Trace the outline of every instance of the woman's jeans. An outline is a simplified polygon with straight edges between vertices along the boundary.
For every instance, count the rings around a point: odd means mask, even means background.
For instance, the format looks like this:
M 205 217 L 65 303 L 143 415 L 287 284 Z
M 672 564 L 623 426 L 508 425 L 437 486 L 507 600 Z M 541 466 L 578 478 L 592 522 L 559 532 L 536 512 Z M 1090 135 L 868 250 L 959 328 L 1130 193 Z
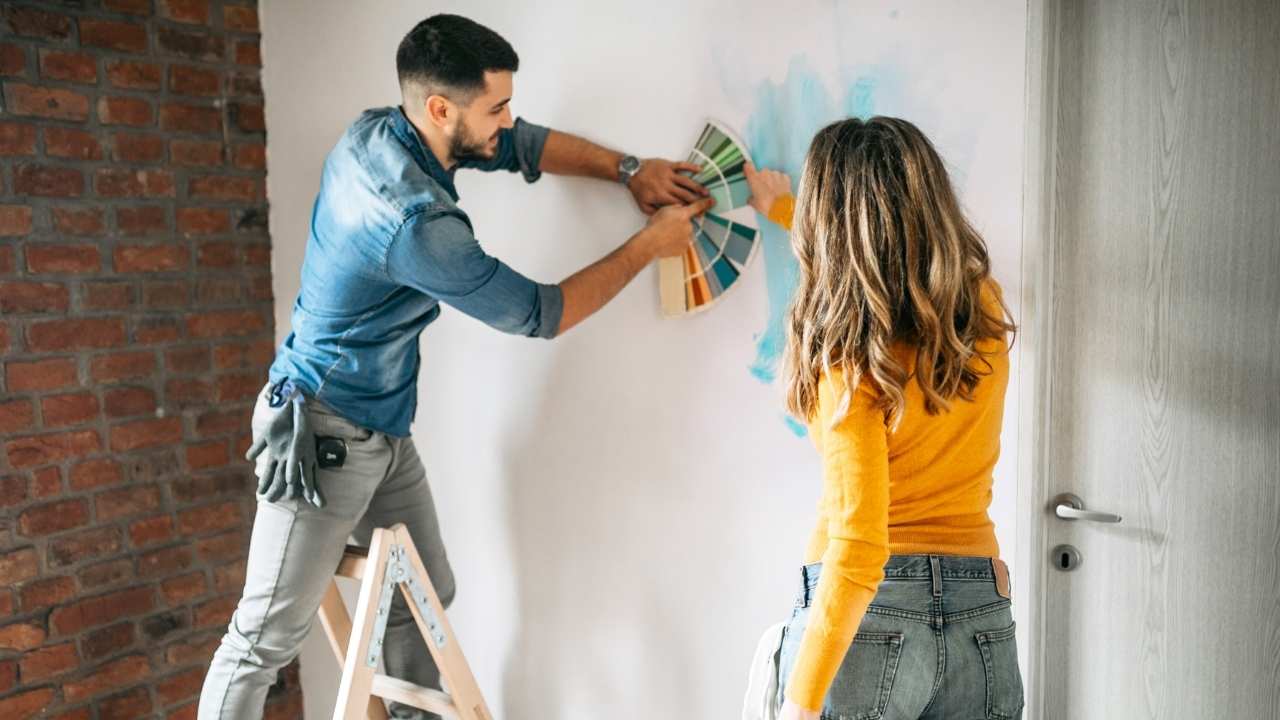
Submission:
M 891 556 L 885 567 L 885 576 L 824 700 L 821 718 L 843 720 L 935 720 L 1020 720 L 1024 703 L 1006 570 L 1000 561 L 987 558 L 926 555 Z M 784 630 L 779 657 L 779 705 L 798 652 L 821 569 L 820 563 L 803 567 L 801 588 L 795 609 Z

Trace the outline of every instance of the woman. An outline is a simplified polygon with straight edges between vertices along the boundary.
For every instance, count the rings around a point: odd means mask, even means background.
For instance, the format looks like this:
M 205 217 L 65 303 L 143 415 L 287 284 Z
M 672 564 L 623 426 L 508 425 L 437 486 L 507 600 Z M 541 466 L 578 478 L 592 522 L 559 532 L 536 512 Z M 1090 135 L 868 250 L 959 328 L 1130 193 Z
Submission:
M 786 364 L 788 410 L 806 421 L 822 457 L 823 479 L 818 521 L 807 549 L 797 605 L 784 631 L 778 660 L 783 720 L 821 718 L 1020 718 L 1023 705 L 1007 579 L 988 512 L 1008 374 L 1008 337 L 1015 328 L 992 277 L 984 241 L 963 216 L 940 157 L 922 133 L 907 120 L 877 117 L 839 121 L 821 130 L 811 143 L 795 201 L 785 174 L 747 168 L 753 206 L 792 231 L 792 247 L 799 264 L 799 284 L 788 316 Z

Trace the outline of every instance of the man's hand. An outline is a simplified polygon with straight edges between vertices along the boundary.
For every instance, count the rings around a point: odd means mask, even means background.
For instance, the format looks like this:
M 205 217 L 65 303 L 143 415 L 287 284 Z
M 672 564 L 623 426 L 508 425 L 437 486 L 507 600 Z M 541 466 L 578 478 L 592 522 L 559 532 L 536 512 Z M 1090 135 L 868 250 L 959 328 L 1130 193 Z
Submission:
M 645 228 L 635 235 L 635 241 L 641 244 L 649 259 L 681 255 L 693 241 L 693 218 L 704 213 L 714 205 L 714 198 L 705 198 L 686 205 L 668 205 L 655 212 L 650 218 Z
M 305 411 L 305 399 L 301 392 L 296 392 L 285 404 L 278 408 L 245 456 L 247 460 L 256 461 L 263 452 L 267 452 L 267 458 L 259 478 L 257 493 L 269 502 L 300 497 L 317 507 L 323 507 L 324 501 L 315 482 L 317 463 L 315 438 Z
M 681 205 L 691 203 L 710 194 L 704 187 L 682 172 L 695 173 L 701 171 L 701 165 L 685 162 L 674 162 L 659 158 L 651 158 L 643 161 L 639 169 L 628 183 L 628 187 L 642 212 L 651 216 L 661 207 L 669 205 Z

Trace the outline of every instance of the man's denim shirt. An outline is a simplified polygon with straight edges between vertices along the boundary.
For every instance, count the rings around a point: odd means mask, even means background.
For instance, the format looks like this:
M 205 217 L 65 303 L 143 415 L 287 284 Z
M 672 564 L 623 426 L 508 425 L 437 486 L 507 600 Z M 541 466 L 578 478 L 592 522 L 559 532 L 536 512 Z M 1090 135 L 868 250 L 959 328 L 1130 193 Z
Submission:
M 279 348 L 270 371 L 271 382 L 287 377 L 354 423 L 398 437 L 407 436 L 416 410 L 420 332 L 439 315 L 441 301 L 504 332 L 547 338 L 557 335 L 564 301 L 558 286 L 535 283 L 485 252 L 477 242 L 467 215 L 458 207 L 452 169 L 446 172 L 398 107 L 367 110 L 346 131 L 325 161 L 302 267 L 300 290 L 292 311 L 292 331 Z M 501 132 L 496 157 L 486 161 L 463 161 L 458 165 L 488 171 L 520 171 L 528 182 L 535 182 L 548 130 L 517 119 L 514 127 Z

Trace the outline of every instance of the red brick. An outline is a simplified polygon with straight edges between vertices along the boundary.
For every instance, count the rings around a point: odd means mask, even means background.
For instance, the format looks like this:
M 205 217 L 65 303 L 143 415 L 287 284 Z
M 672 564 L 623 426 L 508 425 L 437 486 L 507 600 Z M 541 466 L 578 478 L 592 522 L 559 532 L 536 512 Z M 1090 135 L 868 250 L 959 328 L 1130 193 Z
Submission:
M 20 76 L 25 74 L 26 66 L 26 57 L 23 48 L 18 45 L 7 43 L 0 43 L 0 76 Z
M 189 302 L 189 288 L 185 281 L 177 281 L 173 282 L 157 282 L 147 283 L 144 287 L 143 305 L 151 309 L 183 307 Z
M 136 634 L 133 623 L 126 621 L 90 632 L 81 639 L 81 648 L 86 660 L 96 660 L 128 648 L 133 645 L 136 638 Z
M 187 463 L 188 469 L 193 471 L 218 467 L 222 467 L 228 464 L 230 460 L 226 442 L 222 440 L 193 446 L 188 446 L 186 450 Z
M 86 121 L 89 113 L 89 98 L 81 93 L 65 89 L 35 86 L 9 81 L 5 86 L 5 105 L 10 114 L 22 116 L 32 116 L 59 120 Z
M 50 390 L 76 385 L 77 379 L 77 367 L 74 359 L 58 358 L 25 362 L 13 361 L 6 363 L 6 387 L 11 392 Z
M 14 245 L 10 243 L 0 244 L 0 274 L 9 274 L 13 273 L 15 267 L 14 250 Z M 4 332 L 7 326 L 0 323 L 0 332 Z M 0 349 L 3 349 L 6 345 L 0 344 Z M 0 339 L 4 339 L 1 335 Z
M 235 125 L 240 131 L 248 133 L 261 133 L 266 131 L 263 106 L 258 104 L 232 103 L 230 107 L 230 111 L 235 119 Z
M 210 97 L 218 97 L 221 93 L 221 79 L 217 71 L 181 65 L 171 65 L 169 69 L 169 88 L 171 92 L 182 95 Z
M 123 687 L 143 681 L 150 673 L 150 664 L 144 655 L 132 655 L 106 664 L 99 670 L 79 680 L 63 683 L 63 694 L 66 701 L 71 703 L 90 698 L 119 687 Z
M 28 244 L 25 251 L 28 271 L 32 273 L 96 273 L 102 268 L 99 250 L 95 245 L 79 244 L 45 244 Z
M 197 720 L 198 703 L 192 703 L 169 712 L 166 716 L 165 720 Z M 293 718 L 301 717 L 301 712 L 293 714 Z
M 33 622 L 26 623 L 15 623 L 0 627 L 0 650 L 12 650 L 25 651 L 41 646 L 47 635 L 45 629 L 40 625 Z
M 98 707 L 98 720 L 125 720 L 136 718 L 149 717 L 152 709 L 152 701 L 147 687 L 138 687 L 132 690 L 94 702 Z
M 157 368 L 154 354 L 150 352 L 125 352 L 116 354 L 96 356 L 92 359 L 90 365 L 90 377 L 96 382 L 100 383 L 117 381 L 126 379 L 151 376 Z
M 139 127 L 151 125 L 154 117 L 152 105 L 147 100 L 130 97 L 103 97 L 98 100 L 97 111 L 100 122 L 107 125 L 125 125 Z
M 21 673 L 24 683 L 35 683 L 70 671 L 79 666 L 79 657 L 74 643 L 65 643 L 58 645 L 41 648 L 28 653 L 23 656 L 21 663 Z
M 45 146 L 46 152 L 49 156 L 79 160 L 98 160 L 102 158 L 101 146 L 96 138 L 88 132 L 73 129 L 50 127 L 45 129 Z
M 79 22 L 81 46 L 92 47 L 131 53 L 145 53 L 147 49 L 147 34 L 145 26 L 137 23 L 87 18 L 81 18 Z
M 11 434 L 20 430 L 30 430 L 34 421 L 34 405 L 30 400 L 22 399 L 4 402 L 0 402 L 0 434 Z
M 271 249 L 269 243 L 253 243 L 242 246 L 243 254 L 243 265 L 250 267 L 258 267 L 266 270 L 270 270 L 271 254 Z
M 179 702 L 197 698 L 200 692 L 204 677 L 204 668 L 200 667 L 182 672 L 159 681 L 156 687 L 157 696 L 162 706 L 168 706 Z
M 0 236 L 23 236 L 29 234 L 32 228 L 32 211 L 30 207 L 24 206 L 0 205 Z
M 218 593 L 240 592 L 244 586 L 247 568 L 245 559 L 240 561 L 228 564 L 215 569 L 215 584 L 214 591 Z
M 205 562 L 231 561 L 242 557 L 245 547 L 239 531 L 235 531 L 197 540 L 196 545 L 197 552 L 201 560 Z
M 142 163 L 154 163 L 163 160 L 165 147 L 164 138 L 158 135 L 144 135 L 120 133 L 115 133 L 113 147 L 113 156 L 115 160 L 123 162 Z
M 188 132 L 207 135 L 221 133 L 222 127 L 222 114 L 220 109 L 215 107 L 195 106 L 172 103 L 166 103 L 160 107 L 160 124 L 162 129 L 173 132 Z
M 51 428 L 85 423 L 96 417 L 99 408 L 97 399 L 94 395 L 86 393 L 51 396 L 42 398 L 42 411 L 45 428 Z
M 147 577 L 170 575 L 181 570 L 189 568 L 194 561 L 190 546 L 180 545 L 143 554 L 138 557 L 138 572 L 140 576 Z
M 158 0 L 158 7 L 161 16 L 178 22 L 207 25 L 210 19 L 209 0 Z
M 90 282 L 85 284 L 82 299 L 82 308 L 89 310 L 120 310 L 129 308 L 133 303 L 134 293 L 131 285 L 117 282 Z
M 213 398 L 212 385 L 208 379 L 200 378 L 185 378 L 181 379 L 169 379 L 165 385 L 165 400 L 167 405 L 183 408 L 205 406 L 211 403 Z
M 132 560 L 128 558 L 118 558 L 85 567 L 77 573 L 81 587 L 91 589 L 107 585 L 113 585 L 134 577 Z
M 250 310 L 226 310 L 187 315 L 187 330 L 192 337 L 207 338 L 211 337 L 238 336 L 253 334 L 264 330 L 266 326 L 261 312 Z
M 0 589 L 0 617 L 14 614 L 15 603 L 13 598 L 13 594 L 7 590 Z
M 262 383 L 261 376 L 257 373 L 223 375 L 217 379 L 216 398 L 219 403 L 226 403 L 253 400 L 261 388 Z
M 157 30 L 157 46 L 166 54 L 176 55 L 193 59 L 214 62 L 222 61 L 225 50 L 225 42 L 221 36 L 195 30 L 187 30 L 161 25 Z
M 5 352 L 10 348 L 8 324 L 0 323 L 0 352 Z M 3 252 L 0 252 L 0 265 L 3 265 Z
M 41 536 L 60 532 L 87 524 L 89 520 L 88 507 L 84 500 L 75 499 L 71 500 L 63 500 L 32 507 L 23 512 L 19 517 L 19 532 L 27 536 Z
M 236 431 L 247 425 L 245 411 L 237 410 L 214 410 L 205 413 L 197 419 L 196 431 L 199 436 L 214 436 Z
M 117 246 L 114 253 L 115 270 L 122 273 L 139 272 L 165 272 L 186 269 L 189 265 L 189 253 L 186 245 L 164 244 L 162 245 L 133 245 Z
M 210 354 L 208 346 L 193 346 L 172 349 L 166 352 L 165 363 L 166 368 L 170 373 L 185 374 L 207 372 L 210 366 Z
M 196 572 L 167 579 L 161 583 L 161 589 L 167 602 L 172 606 L 180 605 L 207 592 L 207 585 L 205 576 L 203 572 Z
M 170 665 L 180 666 L 196 662 L 207 663 L 220 643 L 221 633 L 187 638 L 172 645 L 166 650 L 165 659 Z
M 197 262 L 200 267 L 211 267 L 222 268 L 233 267 L 237 261 L 236 245 L 228 241 L 201 242 L 198 247 Z M 237 288 L 240 283 L 236 282 Z
M 203 506 L 182 511 L 178 515 L 178 532 L 184 536 L 203 535 L 218 531 L 226 530 L 237 527 L 242 523 L 238 502 L 226 502 L 220 504 Z
M 148 16 L 152 14 L 151 0 L 104 0 L 103 4 L 105 9 L 112 11 L 142 16 Z
M 224 176 L 211 175 L 192 178 L 189 185 L 189 195 L 194 198 L 205 198 L 217 200 L 226 200 L 250 202 L 260 198 L 259 183 L 257 178 L 250 177 Z
M 65 14 L 48 12 L 24 7 L 9 7 L 5 13 L 9 26 L 16 35 L 49 39 L 65 39 L 70 37 L 72 29 L 72 19 Z
M 69 292 L 65 284 L 57 283 L 23 282 L 0 282 L 0 313 L 10 314 L 31 313 L 65 313 L 69 305 Z
M 229 595 L 206 602 L 196 607 L 194 615 L 194 627 L 206 627 L 227 624 L 238 603 L 238 597 Z
M 170 229 L 165 208 L 158 206 L 128 208 L 124 207 L 116 209 L 116 225 L 121 234 L 128 236 L 138 236 L 150 234 L 165 233 Z
M 34 470 L 32 486 L 34 497 L 41 498 L 50 497 L 62 494 L 61 474 L 59 468 L 54 466 Z
M 153 511 L 159 508 L 161 503 L 161 495 L 159 487 L 154 485 L 143 485 L 126 487 L 99 493 L 95 498 L 95 517 L 100 521 L 110 521 L 123 517 Z
M 60 351 L 76 349 L 113 347 L 122 345 L 125 341 L 124 324 L 120 318 L 88 318 L 84 319 L 62 319 L 32 323 L 29 327 L 27 335 L 29 348 L 38 351 Z
M 36 127 L 30 124 L 13 122 L 0 122 L 0 156 L 35 155 Z
M 166 343 L 178 340 L 182 337 L 182 332 L 176 321 L 166 318 L 162 319 L 151 319 L 140 322 L 135 332 L 134 339 L 135 343 L 144 345 Z
M 25 586 L 21 592 L 22 611 L 27 612 L 50 608 L 63 603 L 75 597 L 76 589 L 74 578 L 67 576 L 54 576 L 40 579 Z
M 13 660 L 9 660 L 0 662 L 0 695 L 6 694 L 17 685 L 17 662 Z
M 239 144 L 234 149 L 234 165 L 239 168 L 249 170 L 262 170 L 266 169 L 265 145 L 261 143 Z
M 223 147 L 220 141 L 203 141 L 176 139 L 170 142 L 170 151 L 172 162 L 178 165 L 215 167 L 223 164 Z
M 39 573 L 38 556 L 34 548 L 28 547 L 6 552 L 0 554 L 0 585 L 13 586 L 37 577 Z
M 39 52 L 40 73 L 42 77 L 57 80 L 88 84 L 97 84 L 97 71 L 95 57 L 87 53 L 53 50 L 41 48 Z
M 90 598 L 57 609 L 49 616 L 50 628 L 60 636 L 73 635 L 91 627 L 106 625 L 122 618 L 144 614 L 154 608 L 154 589 L 148 585 L 143 587 L 129 588 Z
M 228 210 L 207 208 L 179 208 L 176 213 L 178 231 L 188 236 L 197 235 L 220 234 L 230 232 L 231 228 L 230 217 Z M 204 249 L 206 244 L 202 244 L 199 253 L 199 264 L 206 265 Z M 234 251 L 230 261 L 226 265 L 234 264 Z
M 128 387 L 108 390 L 104 395 L 104 413 L 111 418 L 118 418 L 153 414 L 156 408 L 155 396 L 152 390 L 146 388 Z
M 95 190 L 100 196 L 116 198 L 159 197 L 171 197 L 175 195 L 174 177 L 171 172 L 162 170 L 139 170 L 112 168 L 99 168 L 95 174 Z
M 61 538 L 50 543 L 46 556 L 46 560 L 50 567 L 57 568 L 75 564 L 85 560 L 117 552 L 121 546 L 121 536 L 118 528 L 108 527 L 92 529 Z
M 27 720 L 43 714 L 46 708 L 52 705 L 54 701 L 54 692 L 52 688 L 46 687 L 33 690 L 26 691 L 4 698 L 0 700 L 0 716 L 9 720 Z
M 24 205 L 0 205 L 0 237 L 16 237 L 31 233 L 31 209 Z
M 24 164 L 14 167 L 13 191 L 19 195 L 29 195 L 49 197 L 76 197 L 82 195 L 84 190 L 84 176 L 80 170 L 62 167 L 50 167 Z
M 97 208 L 53 208 L 52 213 L 53 223 L 55 231 L 64 235 L 90 236 L 103 234 L 105 228 L 103 212 Z
M 72 467 L 69 476 L 70 485 L 73 490 L 79 491 L 119 484 L 124 480 L 123 470 L 119 463 L 111 459 L 103 458 L 82 462 Z
M 6 443 L 6 450 L 11 466 L 15 468 L 26 468 L 55 463 L 67 459 L 78 458 L 99 451 L 102 445 L 96 431 L 90 430 L 77 431 L 24 437 L 13 440 Z
M 235 64 L 261 67 L 262 64 L 259 43 L 240 41 L 235 44 Z
M 235 72 L 230 74 L 230 89 L 232 94 L 259 97 L 263 95 L 260 77 L 258 70 L 251 71 Z
M 173 528 L 171 515 L 158 515 L 152 517 L 139 520 L 132 523 L 129 528 L 130 540 L 135 547 L 140 547 L 168 540 L 172 537 Z
M 126 61 L 109 61 L 107 65 L 107 78 L 112 86 L 123 89 L 148 90 L 159 90 L 161 86 L 162 76 L 161 66 L 157 64 Z
M 259 368 L 264 367 L 270 363 L 274 356 L 275 348 L 273 341 L 269 340 L 262 340 L 249 343 L 241 342 L 224 344 L 215 346 L 213 354 L 214 358 L 214 369 L 221 370 L 239 368 Z
M 238 275 L 203 277 L 197 281 L 196 294 L 196 305 L 200 307 L 209 307 L 229 304 L 242 305 L 245 294 L 244 284 Z M 234 262 L 234 255 L 229 260 Z
M 133 421 L 111 427 L 111 449 L 115 452 L 125 452 L 137 449 L 182 442 L 182 422 L 180 417 L 172 417 Z
M 223 23 L 225 28 L 232 31 L 251 32 L 258 33 L 259 27 L 257 8 L 241 6 L 228 6 L 223 7 Z

